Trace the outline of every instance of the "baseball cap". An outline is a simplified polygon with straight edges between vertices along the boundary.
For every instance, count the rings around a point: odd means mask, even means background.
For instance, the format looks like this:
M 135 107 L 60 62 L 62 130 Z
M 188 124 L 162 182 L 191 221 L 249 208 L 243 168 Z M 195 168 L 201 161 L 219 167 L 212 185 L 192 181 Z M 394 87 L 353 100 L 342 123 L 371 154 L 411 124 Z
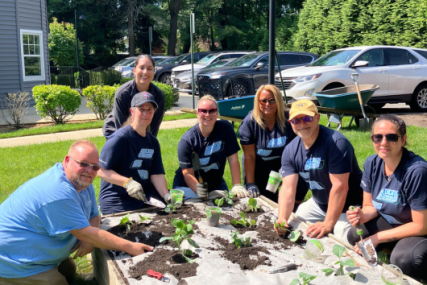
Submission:
M 296 101 L 292 105 L 289 114 L 290 114 L 289 119 L 290 120 L 297 116 L 302 114 L 310 116 L 314 116 L 314 115 L 318 114 L 318 110 L 316 106 L 311 100 L 304 99 Z
M 131 103 L 131 107 L 136 107 L 148 102 L 152 103 L 155 107 L 156 108 L 158 108 L 158 105 L 155 100 L 153 95 L 148 92 L 144 91 L 144 92 L 137 93 L 132 99 Z

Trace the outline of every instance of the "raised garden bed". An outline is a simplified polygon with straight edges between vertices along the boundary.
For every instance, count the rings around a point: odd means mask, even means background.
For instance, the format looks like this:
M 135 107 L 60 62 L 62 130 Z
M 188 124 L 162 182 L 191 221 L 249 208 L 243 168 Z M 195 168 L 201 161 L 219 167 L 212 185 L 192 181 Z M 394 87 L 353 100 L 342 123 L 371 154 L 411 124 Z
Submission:
M 381 284 L 381 266 L 371 267 L 357 254 L 347 249 L 340 260 L 354 260 L 355 268 L 343 267 L 346 273 L 352 272 L 356 275 L 355 281 L 347 275 L 341 277 L 327 276 L 321 269 L 334 268 L 334 263 L 339 260 L 332 252 L 334 246 L 337 242 L 327 237 L 321 239 L 324 245 L 326 258 L 323 263 L 312 262 L 304 259 L 304 249 L 307 238 L 304 233 L 296 243 L 291 241 L 286 237 L 278 237 L 272 228 L 278 211 L 259 198 L 257 203 L 262 205 L 261 211 L 244 214 L 251 227 L 243 227 L 242 222 L 233 226 L 233 220 L 242 220 L 241 211 L 245 210 L 249 199 L 242 199 L 232 207 L 222 208 L 219 227 L 208 227 L 206 220 L 206 204 L 202 203 L 187 204 L 173 212 L 167 213 L 154 208 L 143 212 L 131 213 L 129 217 L 133 224 L 127 223 L 119 225 L 121 220 L 125 215 L 102 218 L 101 227 L 123 238 L 148 244 L 155 247 L 154 252 L 132 257 L 122 252 L 103 251 L 97 250 L 94 255 L 95 274 L 100 284 L 163 284 L 164 282 L 147 276 L 148 268 L 160 272 L 172 280 L 170 284 L 176 284 L 183 279 L 189 284 L 285 284 L 289 284 L 302 273 L 318 276 L 309 284 Z M 181 243 L 181 250 L 190 249 L 194 252 L 185 259 L 172 240 L 161 241 L 161 237 L 171 237 L 175 232 L 174 219 L 180 219 L 185 222 L 193 220 L 191 238 L 200 248 L 194 248 L 186 240 Z M 297 264 L 297 269 L 285 273 L 269 274 L 271 270 L 292 263 Z M 305 224 L 295 220 L 289 222 L 293 228 L 305 233 Z M 232 242 L 232 232 L 235 238 L 241 238 L 240 247 Z M 152 218 L 140 223 L 140 216 Z M 246 240 L 250 240 L 250 246 L 246 245 Z M 410 280 L 409 284 L 417 284 Z

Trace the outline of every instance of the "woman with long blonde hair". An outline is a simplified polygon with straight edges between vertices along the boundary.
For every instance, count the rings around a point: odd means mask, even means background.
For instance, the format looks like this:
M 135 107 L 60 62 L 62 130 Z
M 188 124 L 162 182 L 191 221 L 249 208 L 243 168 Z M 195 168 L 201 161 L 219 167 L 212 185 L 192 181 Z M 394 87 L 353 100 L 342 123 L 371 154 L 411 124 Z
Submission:
M 244 154 L 243 158 L 244 174 L 247 188 L 249 195 L 255 197 L 261 194 L 276 202 L 278 201 L 278 192 L 272 193 L 266 189 L 270 171 L 274 171 L 279 172 L 281 165 L 281 157 L 285 146 L 296 136 L 286 117 L 286 110 L 282 95 L 279 89 L 273 85 L 263 85 L 258 90 L 254 98 L 254 110 L 246 116 L 241 125 L 240 130 L 240 142 L 242 146 Z M 305 197 L 299 198 L 301 201 Z

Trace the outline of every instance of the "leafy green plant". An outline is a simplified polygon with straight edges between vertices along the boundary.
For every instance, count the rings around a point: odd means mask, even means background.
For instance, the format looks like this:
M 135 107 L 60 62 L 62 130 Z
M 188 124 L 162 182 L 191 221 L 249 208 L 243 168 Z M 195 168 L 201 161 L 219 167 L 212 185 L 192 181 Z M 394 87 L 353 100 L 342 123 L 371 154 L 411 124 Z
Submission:
M 104 120 L 108 116 L 111 111 L 113 107 L 114 99 L 115 94 L 119 86 L 119 85 L 110 86 L 106 85 L 103 86 L 99 85 L 92 85 L 94 86 L 89 86 L 83 89 L 83 95 L 87 100 L 87 107 L 91 109 L 95 114 L 98 120 Z
M 170 212 L 176 212 L 177 205 L 168 204 L 165 209 L 165 212 L 169 213 Z
M 140 221 L 141 222 L 143 222 L 147 220 L 153 220 L 149 217 L 139 215 Z
M 126 224 L 128 229 L 130 229 L 130 228 L 133 223 L 130 219 L 130 214 L 127 214 L 126 216 L 121 219 L 119 225 L 124 225 Z
M 240 212 L 239 214 L 241 218 L 238 222 L 236 219 L 233 219 L 231 222 L 232 225 L 237 226 L 235 225 L 240 225 L 244 227 L 249 227 L 254 226 L 256 225 L 256 221 L 245 217 L 245 213 L 241 211 Z
M 250 198 L 247 205 L 246 206 L 246 211 L 254 212 L 258 212 L 256 211 L 261 210 L 261 206 L 257 205 L 257 200 L 254 198 Z
M 301 234 L 302 233 L 298 230 L 293 231 L 289 230 L 286 226 L 286 222 L 281 223 L 277 223 L 277 220 L 275 220 L 274 225 L 275 228 L 279 228 L 279 229 L 288 231 L 290 233 L 289 238 L 292 242 L 296 242 L 299 238 Z
M 159 240 L 159 244 L 166 240 L 170 240 L 176 243 L 177 246 L 181 254 L 185 259 L 187 262 L 191 263 L 196 262 L 186 256 L 191 256 L 193 252 L 189 249 L 184 249 L 186 250 L 181 249 L 181 244 L 183 240 L 187 240 L 190 245 L 196 248 L 199 248 L 199 245 L 193 240 L 189 237 L 187 236 L 194 233 L 192 224 L 196 223 L 192 219 L 191 221 L 187 221 L 186 225 L 183 220 L 179 219 L 172 219 L 171 223 L 175 228 L 176 226 L 175 234 L 171 237 L 163 237 Z
M 129 81 L 134 80 L 134 78 L 128 77 L 122 77 L 120 81 L 120 85 L 122 85 L 128 82 Z
M 223 205 L 224 201 L 225 200 L 228 204 L 233 205 L 234 205 L 234 202 L 231 200 L 235 198 L 235 194 L 234 193 L 227 190 L 224 190 L 224 195 L 223 197 L 219 199 L 215 199 L 215 204 L 219 207 Z
M 173 103 L 178 101 L 179 99 L 179 94 L 177 89 L 171 88 L 173 87 L 169 85 L 164 83 L 152 81 L 152 83 L 162 90 L 165 96 L 165 110 L 169 110 L 172 107 Z
M 344 266 L 353 267 L 354 267 L 354 260 L 350 259 L 346 261 L 341 261 L 343 254 L 346 250 L 345 247 L 339 245 L 335 245 L 333 249 L 333 253 L 340 259 L 334 264 L 339 264 L 339 268 L 335 270 L 335 269 L 330 268 L 324 269 L 322 269 L 323 273 L 324 271 L 327 277 L 328 276 L 335 272 L 337 276 L 345 275 L 344 270 L 343 271 Z M 354 279 L 354 274 L 352 273 L 347 273 L 348 275 Z
M 229 243 L 234 243 L 239 249 L 243 246 L 250 247 L 251 245 L 251 241 L 250 237 L 248 237 L 245 239 L 241 237 L 238 237 L 238 232 L 232 232 L 231 235 L 231 242 Z
M 300 272 L 299 274 L 299 278 L 301 279 L 296 278 L 289 284 L 291 285 L 295 285 L 297 284 L 306 285 L 317 277 L 318 276 L 312 275 L 310 275 L 306 273 Z
M 70 88 L 69 86 L 53 85 L 37 85 L 32 89 L 34 98 L 36 103 L 36 107 L 37 113 L 41 116 L 45 118 L 49 118 L 57 124 L 62 124 L 69 120 L 73 116 L 75 115 L 81 103 L 81 98 L 79 92 Z

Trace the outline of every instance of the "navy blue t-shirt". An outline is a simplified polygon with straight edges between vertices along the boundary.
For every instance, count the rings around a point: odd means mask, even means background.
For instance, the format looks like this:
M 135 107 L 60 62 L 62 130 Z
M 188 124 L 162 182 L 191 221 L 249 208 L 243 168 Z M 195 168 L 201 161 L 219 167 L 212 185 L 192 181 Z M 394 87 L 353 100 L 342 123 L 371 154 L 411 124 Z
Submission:
M 329 174 L 339 174 L 350 173 L 349 182 L 349 188 L 345 205 L 342 212 L 346 211 L 350 205 L 361 205 L 362 201 L 363 192 L 360 187 L 360 183 L 362 176 L 362 172 L 359 167 L 355 156 L 353 147 L 346 137 L 339 132 L 327 128 L 323 126 L 319 126 L 320 128 L 318 137 L 312 146 L 308 149 L 306 149 L 301 138 L 297 136 L 285 149 L 282 156 L 282 177 L 299 173 L 306 181 L 315 201 L 323 211 L 327 212 L 330 191 L 332 187 Z
M 173 182 L 174 187 L 188 187 L 183 177 L 182 169 L 193 168 L 192 159 L 191 159 L 193 151 L 197 153 L 199 157 L 202 169 L 200 172 L 204 182 L 208 182 L 208 191 L 221 190 L 216 188 L 223 180 L 224 171 L 227 157 L 231 156 L 240 150 L 234 130 L 230 122 L 221 120 L 215 122 L 214 128 L 209 136 L 204 138 L 200 130 L 199 124 L 194 126 L 183 135 L 178 145 L 178 157 L 180 167 L 176 170 L 176 174 Z M 198 180 L 198 172 L 195 170 L 195 176 Z
M 254 177 L 255 175 L 255 183 L 261 191 L 265 190 L 269 176 L 271 170 L 279 172 L 281 165 L 281 159 L 283 151 L 286 145 L 290 143 L 296 136 L 292 129 L 291 125 L 287 120 L 285 123 L 285 128 L 283 132 L 276 123 L 272 131 L 267 128 L 263 129 L 261 127 L 252 116 L 252 112 L 246 116 L 241 125 L 239 132 L 241 145 L 250 145 L 254 144 L 256 153 L 255 168 Z
M 165 174 L 161 156 L 161 152 L 159 142 L 154 136 L 147 132 L 144 138 L 134 130 L 130 124 L 114 132 L 107 140 L 101 152 L 100 161 L 100 165 L 107 170 L 113 170 L 119 174 L 126 177 L 131 177 L 136 181 L 142 185 L 145 194 L 148 199 L 152 197 L 162 201 L 161 196 L 155 188 L 150 179 L 151 175 Z M 101 188 L 99 198 L 99 203 L 103 214 L 110 214 L 119 212 L 135 210 L 149 206 L 141 201 L 129 196 L 125 188 L 101 180 Z
M 384 171 L 384 161 L 377 155 L 373 155 L 367 158 L 364 165 L 364 172 L 361 184 L 362 189 L 368 193 L 372 193 L 372 201 L 374 206 L 383 218 L 389 222 L 392 226 L 396 226 L 412 222 L 411 210 L 419 211 L 427 209 L 427 163 L 423 158 L 404 148 L 401 160 L 394 173 L 387 178 Z

